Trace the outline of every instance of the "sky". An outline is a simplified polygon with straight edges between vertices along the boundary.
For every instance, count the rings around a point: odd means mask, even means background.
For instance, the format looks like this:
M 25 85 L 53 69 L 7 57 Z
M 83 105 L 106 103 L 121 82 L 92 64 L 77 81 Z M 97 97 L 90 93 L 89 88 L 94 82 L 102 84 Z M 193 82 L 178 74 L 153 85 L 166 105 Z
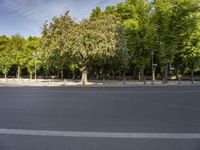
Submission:
M 81 20 L 88 17 L 93 9 L 98 6 L 102 8 L 103 10 L 106 6 L 111 5 L 117 5 L 115 4 L 125 1 L 123 0 L 0 0 L 0 35 L 5 35 L 10 36 L 18 33 L 25 37 L 32 36 L 40 36 L 42 26 L 46 20 L 51 20 L 54 16 L 58 16 L 62 14 L 68 10 L 70 11 L 70 15 L 71 17 L 76 19 L 77 20 Z

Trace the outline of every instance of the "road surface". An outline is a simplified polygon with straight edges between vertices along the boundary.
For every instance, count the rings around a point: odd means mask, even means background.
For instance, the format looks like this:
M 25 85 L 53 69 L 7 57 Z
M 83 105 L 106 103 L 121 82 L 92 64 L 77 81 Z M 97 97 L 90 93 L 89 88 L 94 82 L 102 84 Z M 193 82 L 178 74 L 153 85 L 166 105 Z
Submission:
M 166 87 L 87 87 L 83 88 L 79 87 L 59 87 L 55 88 L 41 87 L 0 87 L 0 149 L 3 150 L 170 150 L 200 150 L 200 86 L 168 86 Z

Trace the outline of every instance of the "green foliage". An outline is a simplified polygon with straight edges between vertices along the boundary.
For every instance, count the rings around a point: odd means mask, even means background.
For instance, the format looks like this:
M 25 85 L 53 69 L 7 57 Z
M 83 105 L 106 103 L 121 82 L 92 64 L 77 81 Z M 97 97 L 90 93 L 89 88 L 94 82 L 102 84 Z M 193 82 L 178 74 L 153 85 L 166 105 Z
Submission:
M 123 21 L 122 24 L 125 30 L 125 34 L 127 39 L 127 47 L 129 52 L 130 58 L 132 63 L 136 65 L 136 66 L 139 70 L 143 70 L 149 63 L 151 47 L 152 40 L 151 35 L 152 37 L 152 30 L 153 26 L 150 21 L 150 4 L 145 0 L 136 0 L 132 1 L 128 0 L 125 3 L 118 5 L 118 10 L 117 10 L 120 14 Z
M 9 42 L 9 38 L 8 38 L 5 36 L 0 36 L 0 71 L 2 71 L 5 76 L 5 78 L 10 69 L 13 63 L 12 55 L 13 54 L 9 52 L 8 47 Z
M 196 0 L 154 0 L 152 4 L 152 21 L 154 25 L 155 31 L 153 35 L 154 41 L 153 47 L 156 51 L 157 55 L 157 62 L 159 65 L 159 69 L 163 70 L 164 68 L 166 71 L 166 66 L 172 63 L 175 68 L 175 72 L 177 76 L 181 70 L 182 73 L 187 70 L 186 65 L 190 68 L 193 63 L 189 57 L 189 53 L 193 53 L 193 49 L 191 43 L 189 42 L 193 36 L 193 33 L 197 33 L 200 32 L 196 30 L 197 26 L 198 18 L 196 15 L 199 11 L 199 5 Z
M 25 56 L 25 60 L 26 64 L 25 65 L 29 73 L 31 78 L 32 78 L 32 75 L 36 68 L 38 70 L 42 64 L 42 55 L 43 53 L 40 47 L 40 39 L 36 37 L 29 37 L 24 43 L 24 47 L 26 58 Z
M 16 65 L 18 68 L 17 77 L 20 78 L 21 70 L 23 68 L 24 68 L 26 61 L 25 63 L 25 58 L 26 56 L 24 52 L 23 45 L 25 40 L 21 35 L 17 34 L 17 35 L 12 36 L 10 40 L 9 39 L 8 49 L 12 54 L 13 61 L 13 65 Z
M 103 12 L 102 12 L 100 7 L 96 7 L 96 8 L 92 10 L 92 12 L 90 16 L 90 18 L 94 18 L 92 19 L 97 18 L 103 15 Z
M 97 76 L 126 73 L 129 68 L 137 68 L 139 74 L 145 71 L 150 72 L 151 51 L 154 50 L 156 53 L 154 62 L 158 64 L 159 69 L 157 71 L 161 71 L 166 65 L 171 64 L 175 65 L 176 73 L 180 70 L 190 70 L 191 72 L 199 68 L 200 48 L 200 4 L 199 0 L 155 0 L 151 1 L 145 0 L 127 0 L 114 6 L 107 6 L 104 11 L 98 7 L 92 10 L 90 17 L 80 22 L 75 21 L 70 17 L 68 12 L 58 17 L 54 17 L 50 22 L 45 22 L 42 32 L 42 37 L 30 37 L 26 40 L 18 34 L 9 38 L 5 36 L 0 36 L 0 71 L 6 75 L 13 66 L 18 68 L 18 78 L 21 69 L 26 68 L 30 75 L 34 73 L 35 67 L 38 72 L 41 68 L 46 75 L 50 73 L 61 72 L 61 78 L 63 78 L 63 70 L 70 69 L 75 77 L 75 70 L 80 69 L 85 75 L 89 71 Z

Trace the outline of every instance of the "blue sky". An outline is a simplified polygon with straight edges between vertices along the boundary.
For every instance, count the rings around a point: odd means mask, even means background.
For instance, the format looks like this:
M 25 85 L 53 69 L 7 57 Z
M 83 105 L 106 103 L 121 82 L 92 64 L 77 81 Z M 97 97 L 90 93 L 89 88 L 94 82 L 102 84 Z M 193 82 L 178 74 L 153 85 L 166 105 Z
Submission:
M 122 2 L 125 0 L 0 0 L 0 35 L 5 35 L 10 36 L 18 33 L 25 37 L 27 37 L 30 35 L 36 36 L 40 36 L 41 30 L 41 28 L 46 20 L 50 20 L 53 16 L 58 16 L 64 13 L 65 11 L 70 10 L 70 15 L 74 18 L 78 20 L 80 20 L 83 18 L 87 18 L 89 15 L 92 9 L 98 6 L 102 8 L 103 9 L 108 5 L 114 5 L 120 2 Z

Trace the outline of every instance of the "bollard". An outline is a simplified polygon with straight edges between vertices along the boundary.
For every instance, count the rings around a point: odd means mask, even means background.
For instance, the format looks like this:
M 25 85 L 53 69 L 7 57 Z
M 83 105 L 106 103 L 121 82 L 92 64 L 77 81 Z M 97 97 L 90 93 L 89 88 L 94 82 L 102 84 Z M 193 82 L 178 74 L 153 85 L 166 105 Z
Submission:
M 49 79 L 49 84 L 51 84 L 51 79 Z

